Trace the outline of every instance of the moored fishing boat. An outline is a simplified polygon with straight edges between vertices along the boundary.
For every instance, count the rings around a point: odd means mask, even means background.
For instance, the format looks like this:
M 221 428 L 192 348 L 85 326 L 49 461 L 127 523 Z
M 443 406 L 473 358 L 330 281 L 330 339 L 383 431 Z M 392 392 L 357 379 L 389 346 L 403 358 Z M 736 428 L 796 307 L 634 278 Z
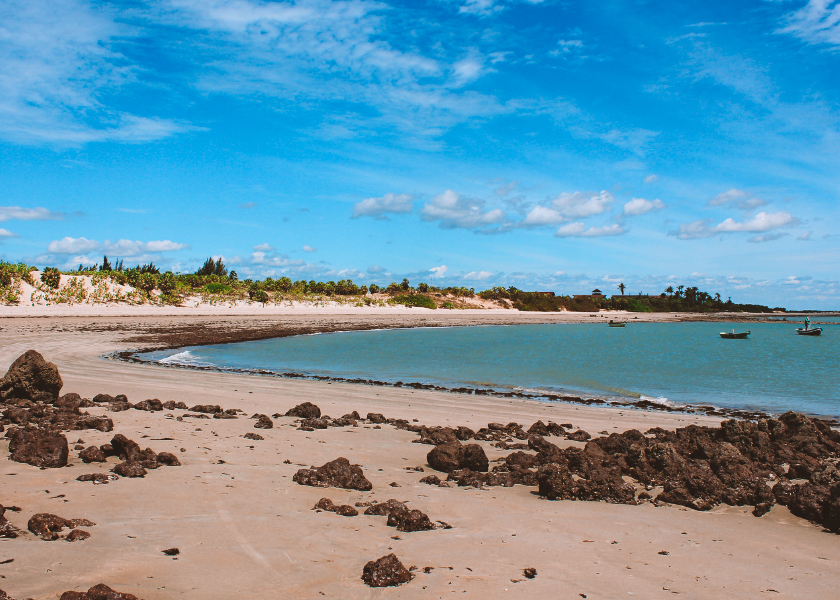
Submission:
M 724 339 L 747 339 L 751 332 L 752 331 L 742 332 L 735 332 L 733 329 L 732 332 L 720 332 L 720 337 Z
M 822 328 L 797 328 L 796 330 L 797 334 L 801 335 L 812 336 L 820 336 L 822 332 Z
M 625 327 L 626 323 L 627 322 L 623 322 L 610 320 L 608 324 L 610 328 L 611 327 Z

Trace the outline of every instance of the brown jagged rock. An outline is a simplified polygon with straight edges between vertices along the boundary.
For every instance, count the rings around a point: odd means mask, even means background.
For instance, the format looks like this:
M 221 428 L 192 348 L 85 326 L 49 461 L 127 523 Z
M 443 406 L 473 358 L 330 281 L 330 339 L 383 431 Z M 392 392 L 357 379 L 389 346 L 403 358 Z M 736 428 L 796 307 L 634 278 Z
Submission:
M 304 419 L 311 418 L 319 418 L 321 415 L 321 411 L 319 407 L 309 402 L 305 402 L 296 406 L 285 413 L 285 416 L 290 417 L 295 417 Z
M 415 441 L 421 443 L 435 445 L 439 445 L 444 443 L 457 441 L 460 439 L 458 436 L 456 431 L 449 427 L 422 427 L 420 430 L 420 439 Z
M 386 423 L 387 421 L 383 414 L 379 413 L 367 413 L 367 420 L 375 424 L 379 424 Z
M 567 439 L 574 441 L 587 441 L 591 439 L 591 435 L 587 432 L 580 429 L 572 433 L 567 434 Z
M 83 402 L 83 398 L 78 394 L 72 392 L 59 397 L 54 403 L 54 406 L 60 410 L 65 411 L 78 413 L 78 410 Z
M 13 362 L 6 374 L 0 381 L 0 396 L 3 400 L 22 399 L 52 403 L 57 399 L 63 383 L 56 365 L 45 360 L 41 354 L 34 350 L 29 350 Z
M 327 420 L 323 418 L 308 418 L 301 420 L 299 426 L 302 428 L 308 428 L 312 430 L 319 429 L 326 429 L 330 426 Z
M 3 418 L 9 420 L 10 424 L 19 425 L 24 425 L 29 422 L 32 416 L 29 410 L 17 406 L 13 406 L 3 410 L 2 414 Z
M 273 429 L 273 423 L 271 419 L 267 415 L 263 414 L 259 414 L 257 417 L 257 421 L 254 425 L 254 428 L 263 429 Z
M 313 508 L 313 510 L 322 510 L 324 511 L 333 512 L 342 516 L 351 517 L 358 515 L 358 510 L 350 505 L 336 505 L 328 498 L 322 498 Z
M 68 439 L 63 435 L 49 430 L 29 428 L 25 429 L 15 428 L 8 431 L 10 458 L 14 461 L 28 464 L 42 468 L 58 468 L 66 466 L 69 453 Z
M 526 578 L 530 579 L 534 579 L 537 575 L 537 570 L 534 568 L 526 568 L 523 570 L 523 574 Z
M 340 457 L 319 467 L 298 470 L 293 479 L 297 484 L 319 487 L 336 487 L 346 489 L 353 489 L 361 491 L 368 491 L 372 489 L 372 483 L 365 478 L 362 468 L 358 465 L 351 465 L 348 459 Z
M 431 485 L 438 485 L 442 482 L 439 477 L 435 475 L 430 475 L 420 479 L 419 481 L 426 484 Z
M 455 430 L 455 434 L 456 438 L 460 441 L 466 441 L 472 439 L 475 435 L 475 431 L 468 427 L 462 426 L 458 426 Z
M 74 529 L 79 526 L 94 526 L 94 523 L 85 519 L 78 519 L 68 520 L 53 514 L 45 513 L 39 513 L 32 516 L 29 520 L 27 526 L 29 531 L 45 540 L 50 541 L 60 539 L 59 533 L 65 528 Z
M 87 464 L 89 463 L 96 462 L 103 463 L 107 461 L 107 458 L 102 450 L 95 446 L 90 446 L 80 452 L 79 456 L 82 461 Z
M 125 461 L 115 466 L 112 470 L 114 473 L 122 477 L 131 478 L 144 478 L 147 473 L 146 469 L 139 462 L 129 461 Z
M 410 509 L 403 503 L 393 499 L 390 499 L 385 502 L 380 503 L 376 503 L 367 508 L 365 512 L 366 515 L 379 515 L 388 517 L 387 526 L 395 527 L 400 531 L 408 532 L 432 530 L 438 528 L 423 511 L 415 509 Z
M 467 468 L 473 471 L 482 472 L 486 472 L 489 467 L 489 461 L 482 447 L 477 444 L 468 444 L 463 447 L 463 451 L 460 462 L 461 468 Z
M 210 414 L 224 412 L 222 408 L 218 405 L 196 405 L 188 409 L 192 412 Z
M 358 412 L 354 410 L 350 413 L 343 415 L 341 418 L 345 420 L 352 421 L 357 421 L 361 419 L 361 417 Z
M 258 434 L 251 432 L 244 434 L 244 438 L 246 439 L 253 440 L 257 441 L 264 440 L 264 437 Z
M 368 562 L 363 569 L 362 579 L 364 583 L 371 587 L 381 587 L 398 586 L 411 581 L 412 575 L 393 553 L 376 560 Z
M 97 394 L 91 399 L 95 403 L 105 403 L 110 404 L 116 401 L 115 397 L 111 396 L 107 394 Z
M 90 588 L 87 592 L 67 591 L 61 595 L 60 600 L 141 600 L 133 594 L 118 592 L 104 584 L 99 584 Z
M 90 538 L 91 534 L 85 530 L 77 529 L 73 529 L 64 539 L 69 542 L 82 541 Z
M 6 508 L 0 505 L 0 538 L 8 538 L 10 539 L 17 538 L 22 532 L 8 521 L 5 517 Z
M 168 466 L 182 466 L 179 460 L 174 454 L 167 452 L 157 453 L 156 459 L 158 464 Z
M 440 444 L 427 453 L 427 463 L 436 470 L 448 473 L 457 470 L 467 468 L 473 471 L 486 472 L 489 467 L 489 462 L 483 448 L 477 444 L 462 445 L 458 440 Z
M 162 411 L 164 408 L 163 403 L 158 399 L 148 399 L 137 403 L 132 407 L 137 410 L 150 411 Z

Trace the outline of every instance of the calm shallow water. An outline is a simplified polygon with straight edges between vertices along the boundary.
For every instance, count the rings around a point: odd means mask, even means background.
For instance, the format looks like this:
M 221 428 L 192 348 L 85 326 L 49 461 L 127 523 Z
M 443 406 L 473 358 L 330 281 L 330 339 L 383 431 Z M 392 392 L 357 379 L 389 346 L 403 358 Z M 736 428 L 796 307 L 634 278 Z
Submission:
M 796 410 L 819 415 L 840 416 L 840 371 L 838 361 L 840 326 L 826 326 L 821 337 L 811 338 L 795 335 L 796 324 L 780 323 L 725 324 L 721 323 L 630 323 L 626 328 L 610 328 L 603 324 L 531 325 L 416 329 L 337 333 L 208 346 L 144 354 L 141 358 L 172 364 L 198 365 L 380 380 L 431 383 L 452 387 L 465 385 L 503 389 L 531 389 L 600 396 L 647 397 L 672 404 L 699 404 L 777 412 Z M 752 330 L 748 340 L 722 340 L 718 332 Z

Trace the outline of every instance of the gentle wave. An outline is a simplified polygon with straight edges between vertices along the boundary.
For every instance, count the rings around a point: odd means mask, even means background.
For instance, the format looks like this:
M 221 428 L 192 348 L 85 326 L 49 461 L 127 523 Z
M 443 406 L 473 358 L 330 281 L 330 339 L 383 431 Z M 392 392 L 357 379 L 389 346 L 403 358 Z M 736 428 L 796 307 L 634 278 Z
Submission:
M 170 364 L 192 366 L 215 366 L 213 363 L 202 361 L 190 351 L 186 350 L 158 360 L 158 364 Z

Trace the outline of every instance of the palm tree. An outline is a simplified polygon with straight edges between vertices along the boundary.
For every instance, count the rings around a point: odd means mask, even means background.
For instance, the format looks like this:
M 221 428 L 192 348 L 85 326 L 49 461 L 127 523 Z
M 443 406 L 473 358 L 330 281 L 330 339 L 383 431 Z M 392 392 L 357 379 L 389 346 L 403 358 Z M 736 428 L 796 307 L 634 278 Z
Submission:
M 624 291 L 626 288 L 625 284 L 622 282 L 617 286 L 620 291 L 622 296 L 624 295 Z
M 674 290 L 672 286 L 668 286 L 664 291 L 670 296 L 671 296 L 674 294 Z

